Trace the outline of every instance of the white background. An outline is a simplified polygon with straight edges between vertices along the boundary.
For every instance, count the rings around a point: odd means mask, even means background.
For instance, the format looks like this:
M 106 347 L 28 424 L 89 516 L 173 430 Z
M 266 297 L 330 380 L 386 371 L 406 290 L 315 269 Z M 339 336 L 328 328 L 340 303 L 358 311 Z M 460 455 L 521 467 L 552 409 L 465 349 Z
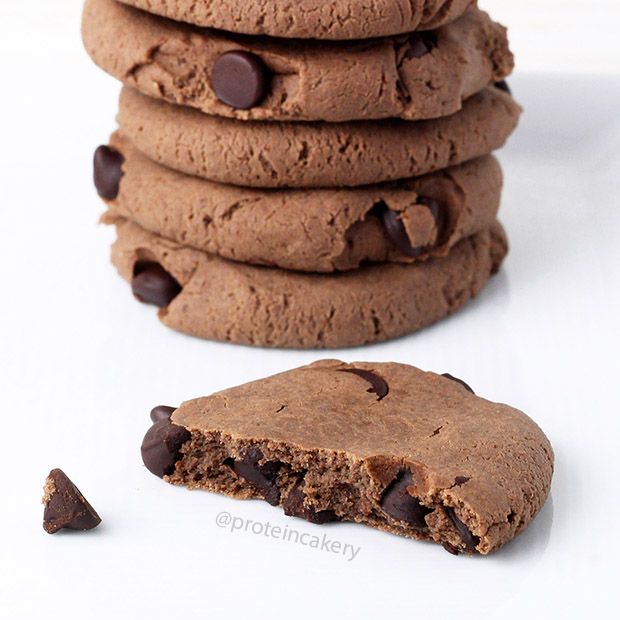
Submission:
M 504 271 L 466 311 L 417 335 L 388 344 L 328 354 L 348 360 L 396 360 L 465 378 L 479 394 L 523 408 L 544 428 L 555 447 L 557 462 L 551 499 L 525 535 L 488 558 L 454 558 L 440 549 L 349 524 L 321 528 L 286 518 L 271 506 L 171 488 L 145 471 L 140 462 L 139 447 L 153 404 L 172 404 L 323 357 L 320 352 L 267 351 L 203 342 L 168 331 L 156 322 L 154 309 L 137 304 L 106 260 L 112 232 L 96 225 L 101 206 L 91 186 L 90 155 L 113 128 L 118 86 L 92 66 L 81 49 L 78 35 L 80 4 L 77 0 L 14 2 L 0 4 L 1 131 L 0 166 L 0 371 L 3 473 L 0 491 L 0 615 L 4 618 L 321 618 L 422 617 L 576 618 L 617 615 L 619 439 L 620 187 L 620 86 L 618 28 L 620 5 L 616 0 L 564 1 L 486 0 L 483 5 L 511 26 L 521 69 L 510 82 L 526 111 L 520 130 L 502 156 L 507 176 L 502 218 L 510 234 L 512 250 Z M 46 535 L 41 528 L 41 488 L 48 470 L 61 466 L 82 489 L 103 517 L 104 525 L 87 535 Z M 245 533 L 218 530 L 214 519 L 219 512 L 321 534 L 362 548 L 354 562 L 322 552 Z

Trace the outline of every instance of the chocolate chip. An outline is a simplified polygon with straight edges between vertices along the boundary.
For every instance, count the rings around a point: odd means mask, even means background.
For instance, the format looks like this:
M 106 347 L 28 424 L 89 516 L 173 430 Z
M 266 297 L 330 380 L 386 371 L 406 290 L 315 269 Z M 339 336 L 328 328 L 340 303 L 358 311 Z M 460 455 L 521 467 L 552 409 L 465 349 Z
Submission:
M 269 90 L 270 72 L 261 58 L 249 52 L 237 50 L 225 53 L 218 58 L 214 65 L 211 77 L 212 87 L 217 97 L 224 103 L 236 109 L 249 109 L 259 104 L 264 98 Z
M 381 502 L 382 509 L 391 517 L 398 520 L 404 521 L 417 528 L 426 528 L 425 516 L 429 514 L 431 510 L 425 507 L 415 498 L 408 493 L 407 487 L 412 486 L 413 482 L 411 472 L 406 470 L 402 470 L 397 477 L 387 488 L 383 495 Z
M 417 258 L 430 248 L 423 246 L 414 247 L 407 233 L 404 225 L 398 213 L 390 209 L 383 203 L 379 203 L 379 213 L 382 220 L 385 231 L 393 245 L 403 254 L 412 258 Z M 445 217 L 439 203 L 434 199 L 427 197 L 420 197 L 417 202 L 427 207 L 435 221 L 438 232 L 437 239 L 441 238 L 445 221 Z
M 341 372 L 348 372 L 359 376 L 372 385 L 367 391 L 369 393 L 374 393 L 378 396 L 377 400 L 382 400 L 389 392 L 389 387 L 385 380 L 373 372 L 366 370 L 354 368 L 348 368 L 344 369 L 341 369 Z
M 315 524 L 323 524 L 340 520 L 334 511 L 328 510 L 317 511 L 313 508 L 305 504 L 305 495 L 303 490 L 304 482 L 302 478 L 295 486 L 289 494 L 283 504 L 284 513 L 288 516 L 301 518 Z
M 465 476 L 457 476 L 455 479 L 453 487 L 454 486 L 460 486 L 464 484 L 470 480 L 470 478 Z
M 468 391 L 473 394 L 476 394 L 473 390 L 467 383 L 460 379 L 451 375 L 451 374 L 447 373 L 443 373 L 441 376 L 445 378 L 449 379 L 459 384 L 465 388 Z
M 114 200 L 118 195 L 120 186 L 120 182 L 123 175 L 122 166 L 125 160 L 122 154 L 118 151 L 108 146 L 101 146 L 96 149 L 94 156 L 94 182 L 99 196 L 107 200 Z
M 265 500 L 273 506 L 278 506 L 280 499 L 280 491 L 275 482 L 280 468 L 281 464 L 277 462 L 267 462 L 261 465 L 259 463 L 263 458 L 263 453 L 259 448 L 253 447 L 246 451 L 243 459 L 233 461 L 231 465 L 234 472 L 253 486 L 262 494 Z
M 163 308 L 169 305 L 176 296 L 180 293 L 182 289 L 179 283 L 160 264 L 153 262 L 147 262 L 143 263 L 138 263 L 134 271 L 134 277 L 132 283 L 132 289 L 135 296 L 142 302 L 152 304 L 158 307 Z
M 457 516 L 453 508 L 446 506 L 444 508 L 448 516 L 453 523 L 462 539 L 467 549 L 473 552 L 480 541 L 479 537 L 473 535 L 467 527 Z
M 161 405 L 163 406 L 158 406 L 152 409 L 150 415 L 151 420 L 155 423 L 166 420 L 170 420 L 171 416 L 177 408 Z
M 45 505 L 43 527 L 47 533 L 53 534 L 62 529 L 66 529 L 82 531 L 90 530 L 96 527 L 101 523 L 101 519 L 97 513 L 87 501 L 79 490 L 61 469 L 53 469 L 47 477 L 44 491 L 45 495 L 43 501 Z
M 180 452 L 181 446 L 191 438 L 190 432 L 183 427 L 172 424 L 169 420 L 161 420 L 153 425 L 146 434 L 142 443 L 141 452 L 144 464 L 150 472 L 159 477 L 172 474 L 176 463 L 181 457 Z
M 507 82 L 508 81 L 503 80 L 495 83 L 495 87 L 509 94 L 512 94 L 512 92 Z
M 433 39 L 430 33 L 424 33 L 414 32 L 409 36 L 404 56 L 407 59 L 418 59 L 428 54 L 436 44 Z
M 442 544 L 443 548 L 451 554 L 457 556 L 461 553 L 460 552 L 459 549 L 450 543 L 448 542 L 443 542 Z

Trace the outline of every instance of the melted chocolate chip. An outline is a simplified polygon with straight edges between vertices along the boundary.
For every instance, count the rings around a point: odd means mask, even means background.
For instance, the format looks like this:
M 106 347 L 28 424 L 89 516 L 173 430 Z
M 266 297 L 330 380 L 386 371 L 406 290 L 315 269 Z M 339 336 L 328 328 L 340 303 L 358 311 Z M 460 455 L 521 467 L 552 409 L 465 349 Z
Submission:
M 468 391 L 473 394 L 476 394 L 473 390 L 467 383 L 460 379 L 451 375 L 451 374 L 447 373 L 443 373 L 441 376 L 445 378 L 449 379 L 459 384 L 465 388 Z
M 372 386 L 366 391 L 369 393 L 373 393 L 377 395 L 377 400 L 382 400 L 389 392 L 389 387 L 385 380 L 378 375 L 370 371 L 356 368 L 348 368 L 346 369 L 341 369 L 340 371 L 354 374 L 359 376 L 368 382 Z
M 96 149 L 94 156 L 94 182 L 99 196 L 107 200 L 114 200 L 118 195 L 120 187 L 120 182 L 123 175 L 122 166 L 124 162 L 124 157 L 120 152 L 108 146 L 101 146 Z
M 161 405 L 156 407 L 151 410 L 150 416 L 151 420 L 155 423 L 166 420 L 170 420 L 172 414 L 177 409 L 173 407 L 165 406 Z
M 495 87 L 509 94 L 512 94 L 511 90 L 507 82 L 508 81 L 503 80 L 495 83 Z
M 473 552 L 480 542 L 479 537 L 473 535 L 467 527 L 457 516 L 453 508 L 446 506 L 444 508 L 448 516 L 456 528 L 467 549 Z
M 408 524 L 421 529 L 426 527 L 425 516 L 429 514 L 431 510 L 421 505 L 419 501 L 408 493 L 407 487 L 414 485 L 410 471 L 402 470 L 397 477 L 387 488 L 383 495 L 381 502 L 382 509 L 390 516 L 395 519 L 407 522 Z
M 138 263 L 134 271 L 134 277 L 132 283 L 132 290 L 135 296 L 142 302 L 154 305 L 161 308 L 167 307 L 177 295 L 181 292 L 182 288 L 173 276 L 166 271 L 159 263 L 151 262 Z
M 159 477 L 163 477 L 173 473 L 176 462 L 181 458 L 180 452 L 182 445 L 192 437 L 189 431 L 183 427 L 172 424 L 167 418 L 154 424 L 145 435 L 141 449 L 142 458 L 145 465 L 150 472 Z
M 259 463 L 263 458 L 263 454 L 259 448 L 253 447 L 247 450 L 242 460 L 234 460 L 231 465 L 234 472 L 253 486 L 262 494 L 265 500 L 273 506 L 278 506 L 280 499 L 280 491 L 276 484 L 277 475 L 281 465 L 280 463 L 271 461 L 260 465 Z
M 379 213 L 386 233 L 391 242 L 396 248 L 400 252 L 404 255 L 415 259 L 430 248 L 427 246 L 422 246 L 414 247 L 411 242 L 404 225 L 398 213 L 390 209 L 383 203 L 379 203 Z M 441 239 L 445 223 L 445 217 L 439 203 L 434 199 L 427 197 L 420 197 L 417 202 L 427 207 L 435 221 L 438 232 L 437 239 Z
M 50 473 L 46 481 L 44 502 L 45 506 L 43 526 L 47 533 L 53 534 L 62 529 L 85 531 L 93 529 L 101 523 L 101 519 L 76 486 L 61 469 L 54 469 Z
M 454 486 L 460 486 L 464 484 L 470 480 L 470 478 L 465 476 L 457 476 L 455 479 L 453 487 Z
M 220 101 L 236 109 L 249 109 L 259 104 L 267 94 L 270 84 L 270 73 L 263 60 L 254 54 L 244 51 L 231 51 L 220 56 L 215 62 L 211 77 L 212 88 Z
M 303 479 L 296 484 L 283 503 L 284 513 L 288 516 L 301 518 L 315 524 L 324 524 L 329 522 L 340 521 L 334 511 L 330 510 L 317 511 L 311 507 L 305 504 L 305 495 L 303 489 L 304 483 Z

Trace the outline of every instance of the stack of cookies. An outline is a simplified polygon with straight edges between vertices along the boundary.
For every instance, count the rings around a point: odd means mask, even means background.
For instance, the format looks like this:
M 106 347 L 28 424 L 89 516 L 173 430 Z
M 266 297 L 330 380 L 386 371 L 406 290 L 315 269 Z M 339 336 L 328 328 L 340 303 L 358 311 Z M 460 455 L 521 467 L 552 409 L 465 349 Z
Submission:
M 246 0 L 86 0 L 82 31 L 87 50 L 98 65 L 123 82 L 118 131 L 95 155 L 95 183 L 108 208 L 103 220 L 117 227 L 112 260 L 139 300 L 160 306 L 159 317 L 166 325 L 199 337 L 263 346 L 321 348 L 359 345 L 397 337 L 417 330 L 458 310 L 498 271 L 508 246 L 497 217 L 502 183 L 500 165 L 490 153 L 504 144 L 521 114 L 504 81 L 514 67 L 505 31 L 470 0 Z

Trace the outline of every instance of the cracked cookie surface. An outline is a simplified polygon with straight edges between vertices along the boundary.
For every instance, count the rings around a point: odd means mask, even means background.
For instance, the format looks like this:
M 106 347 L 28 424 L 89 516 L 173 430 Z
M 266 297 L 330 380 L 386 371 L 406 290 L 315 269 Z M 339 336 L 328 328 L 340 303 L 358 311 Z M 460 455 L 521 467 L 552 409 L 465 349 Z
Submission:
M 127 4 L 169 18 L 201 26 L 254 35 L 268 35 L 276 37 L 322 39 L 363 39 L 391 35 L 418 30 L 430 30 L 449 22 L 461 15 L 475 0 L 296 0 L 292 3 L 288 0 L 253 0 L 247 3 L 235 0 L 120 0 Z
M 513 61 L 504 28 L 491 20 L 486 13 L 471 7 L 456 21 L 423 37 L 415 33 L 399 37 L 360 42 L 286 41 L 229 34 L 218 31 L 200 29 L 151 15 L 111 0 L 86 0 L 82 31 L 86 49 L 97 64 L 107 72 L 146 95 L 198 109 L 209 114 L 246 120 L 323 120 L 333 122 L 360 119 L 378 119 L 394 117 L 412 120 L 444 117 L 460 110 L 464 100 L 491 84 L 502 80 L 512 71 Z M 237 109 L 216 94 L 213 84 L 214 69 L 223 56 L 230 53 L 243 56 L 235 66 L 257 87 L 260 81 L 266 91 L 252 100 L 249 109 Z M 247 58 L 253 58 L 266 72 L 259 77 L 257 67 L 247 63 Z
M 359 522 L 406 537 L 436 541 L 449 551 L 488 554 L 511 540 L 533 520 L 548 496 L 553 470 L 553 450 L 543 432 L 527 415 L 507 405 L 490 402 L 471 393 L 455 380 L 399 363 L 345 363 L 335 360 L 327 360 L 184 403 L 172 414 L 171 423 L 187 430 L 191 436 L 180 448 L 174 470 L 165 480 L 175 484 L 224 493 L 239 498 L 261 498 L 283 506 L 287 513 L 316 522 L 343 520 Z M 382 382 L 382 398 L 370 388 Z
M 135 285 L 140 275 L 140 286 L 134 286 L 134 292 L 146 289 L 153 300 L 161 299 L 152 292 L 158 282 L 167 290 L 174 284 L 180 289 L 160 303 L 159 318 L 167 326 L 198 337 L 257 346 L 306 349 L 347 347 L 382 341 L 412 333 L 457 311 L 479 292 L 500 266 L 507 251 L 506 239 L 501 225 L 495 224 L 488 230 L 463 240 L 446 256 L 411 265 L 397 264 L 380 264 L 338 274 L 309 274 L 237 263 L 186 247 L 146 231 L 130 221 L 116 220 L 117 240 L 112 249 L 112 260 L 122 277 Z M 148 276 L 145 288 L 145 269 Z
M 500 148 L 517 125 L 521 109 L 509 94 L 495 87 L 490 87 L 468 99 L 460 112 L 444 118 L 425 121 L 384 120 L 342 123 L 298 122 L 267 123 L 258 121 L 241 121 L 207 115 L 198 111 L 144 96 L 134 89 L 125 87 L 120 98 L 119 124 L 122 132 L 141 151 L 153 160 L 176 170 L 222 183 L 252 187 L 343 187 L 364 185 L 417 176 L 465 162 Z
M 422 261 L 434 256 L 444 256 L 463 238 L 488 229 L 496 219 L 499 207 L 502 182 L 501 168 L 495 158 L 488 156 L 422 177 L 385 184 L 352 189 L 286 190 L 262 190 L 229 186 L 182 174 L 156 164 L 140 153 L 128 141 L 117 134 L 111 139 L 111 145 L 124 159 L 118 195 L 109 202 L 104 221 L 112 223 L 119 217 L 133 221 L 149 231 L 190 247 L 240 262 L 278 267 L 307 272 L 347 271 L 368 263 Z M 400 243 L 398 227 L 405 246 Z

